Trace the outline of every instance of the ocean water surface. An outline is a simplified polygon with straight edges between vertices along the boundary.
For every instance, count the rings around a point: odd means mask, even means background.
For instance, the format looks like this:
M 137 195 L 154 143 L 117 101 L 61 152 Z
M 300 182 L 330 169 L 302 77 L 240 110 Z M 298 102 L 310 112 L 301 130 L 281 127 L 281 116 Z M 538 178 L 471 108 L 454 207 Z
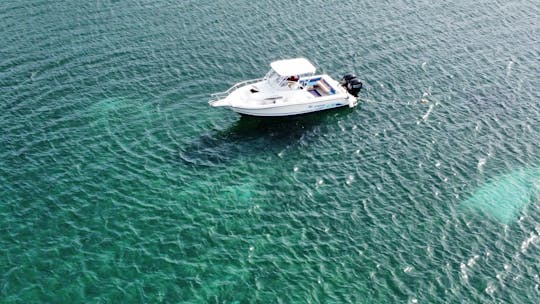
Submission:
M 537 303 L 540 296 L 540 12 L 538 1 L 326 1 L 154 0 L 86 1 L 4 0 L 0 2 L 0 284 L 0 303 L 501 303 Z M 264 76 L 272 60 L 304 56 L 335 79 L 354 71 L 364 83 L 359 106 L 282 119 L 258 119 L 207 106 L 208 96 L 239 81 Z

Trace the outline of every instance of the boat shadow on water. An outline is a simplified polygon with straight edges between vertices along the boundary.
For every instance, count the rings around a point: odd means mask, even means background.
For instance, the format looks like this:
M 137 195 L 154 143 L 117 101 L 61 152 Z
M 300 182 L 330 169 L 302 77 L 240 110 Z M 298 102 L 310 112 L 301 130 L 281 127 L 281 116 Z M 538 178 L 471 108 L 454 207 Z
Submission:
M 324 133 L 325 125 L 329 124 L 344 118 L 355 110 L 348 108 L 338 108 L 307 114 L 283 117 L 268 117 L 242 116 L 232 125 L 228 128 L 223 130 L 215 130 L 202 135 L 180 151 L 180 157 L 183 162 L 192 165 L 213 167 L 225 165 L 236 159 L 254 156 L 259 158 L 269 154 L 278 154 L 283 151 L 309 143 Z

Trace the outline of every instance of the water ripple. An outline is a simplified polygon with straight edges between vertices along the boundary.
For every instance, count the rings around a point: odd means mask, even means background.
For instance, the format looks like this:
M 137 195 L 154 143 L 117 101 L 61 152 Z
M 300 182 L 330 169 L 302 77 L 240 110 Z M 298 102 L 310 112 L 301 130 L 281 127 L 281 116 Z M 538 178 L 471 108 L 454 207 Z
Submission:
M 5 45 L 0 52 L 0 191 L 3 202 L 0 206 L 0 297 L 7 303 L 46 302 L 409 302 L 526 302 L 539 296 L 540 279 L 535 268 L 540 240 L 537 178 L 540 114 L 538 103 L 538 8 L 532 0 L 513 3 L 494 1 L 439 3 L 393 1 L 377 3 L 256 3 L 241 1 L 172 1 L 24 2 L 8 0 L 0 3 L 0 37 Z M 222 90 L 239 80 L 263 76 L 270 60 L 297 56 L 309 57 L 323 71 L 337 78 L 350 71 L 358 74 L 365 84 L 359 107 L 284 119 L 256 119 L 207 107 L 208 94 Z M 532 194 L 510 222 L 502 222 L 483 208 L 468 208 L 462 203 L 491 182 L 519 170 L 535 173 L 524 182 Z

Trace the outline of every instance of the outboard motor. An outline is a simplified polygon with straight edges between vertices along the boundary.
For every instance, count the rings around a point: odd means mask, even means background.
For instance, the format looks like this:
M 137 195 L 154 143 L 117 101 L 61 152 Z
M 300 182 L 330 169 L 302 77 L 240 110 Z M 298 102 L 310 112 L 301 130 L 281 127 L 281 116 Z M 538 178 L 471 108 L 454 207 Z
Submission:
M 358 77 L 354 74 L 345 74 L 347 75 L 343 76 L 342 80 L 340 82 L 341 85 L 345 87 L 346 87 L 347 83 L 352 79 Z
M 358 95 L 362 87 L 362 82 L 358 79 L 357 79 L 356 75 L 352 74 L 348 74 L 344 76 L 340 82 L 341 85 L 352 95 L 356 97 L 358 97 Z
M 359 92 L 360 92 L 363 85 L 361 81 L 355 77 L 348 82 L 347 89 L 350 94 L 356 97 L 358 97 Z

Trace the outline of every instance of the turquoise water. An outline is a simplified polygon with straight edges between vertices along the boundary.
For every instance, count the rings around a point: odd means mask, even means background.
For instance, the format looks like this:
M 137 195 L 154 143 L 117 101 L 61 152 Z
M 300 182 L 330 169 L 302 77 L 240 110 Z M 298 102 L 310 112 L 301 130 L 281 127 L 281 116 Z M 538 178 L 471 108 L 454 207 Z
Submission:
M 540 296 L 540 196 L 539 192 L 540 110 L 540 9 L 536 1 L 318 1 L 150 1 L 3 1 L 0 7 L 0 303 L 474 303 L 535 303 Z M 245 118 L 227 110 L 210 108 L 206 102 L 210 93 L 224 90 L 237 81 L 263 76 L 272 60 L 302 56 L 311 59 L 320 70 L 337 78 L 354 71 L 364 82 L 360 106 L 283 119 Z

